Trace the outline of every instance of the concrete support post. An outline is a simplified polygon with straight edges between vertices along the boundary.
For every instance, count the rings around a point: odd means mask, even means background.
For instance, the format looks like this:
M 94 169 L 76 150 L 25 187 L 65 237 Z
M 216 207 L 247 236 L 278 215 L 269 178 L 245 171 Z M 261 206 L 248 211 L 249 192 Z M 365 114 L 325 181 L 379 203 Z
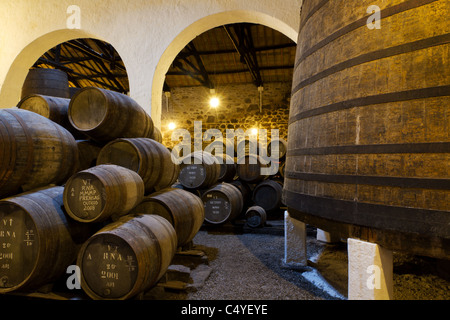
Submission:
M 290 217 L 288 211 L 285 211 L 284 219 L 285 241 L 285 256 L 283 260 L 284 265 L 288 267 L 296 268 L 297 267 L 301 268 L 307 266 L 306 238 L 306 224 Z
M 319 241 L 327 243 L 336 243 L 340 241 L 340 238 L 332 234 L 321 229 L 317 229 L 317 232 L 316 239 Z
M 383 248 L 377 244 L 349 238 L 348 241 L 348 300 L 388 300 L 393 299 L 393 258 L 392 251 Z

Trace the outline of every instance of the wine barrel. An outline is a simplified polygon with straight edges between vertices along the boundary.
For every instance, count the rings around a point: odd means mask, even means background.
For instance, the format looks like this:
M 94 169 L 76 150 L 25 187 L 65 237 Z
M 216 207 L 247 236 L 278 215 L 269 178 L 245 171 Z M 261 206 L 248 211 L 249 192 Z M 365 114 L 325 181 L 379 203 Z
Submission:
M 220 167 L 220 171 L 218 179 L 219 182 L 229 182 L 233 181 L 236 175 L 236 165 L 234 161 L 234 158 L 226 154 L 222 154 L 220 155 L 215 155 L 216 159 L 219 161 Z
M 75 261 L 79 250 L 84 241 L 91 235 L 91 228 L 70 219 L 63 209 L 63 187 L 56 186 L 38 189 L 1 200 L 0 205 L 0 293 L 31 290 L 56 280 L 66 272 L 67 267 Z
M 175 230 L 167 220 L 157 215 L 141 215 L 137 216 L 125 216 L 103 228 L 86 241 L 78 255 L 77 264 L 80 268 L 81 278 L 81 287 L 88 296 L 96 300 L 123 300 L 131 298 L 155 285 L 160 278 L 164 275 L 174 256 L 177 247 L 177 238 Z
M 70 98 L 68 76 L 65 72 L 57 69 L 43 68 L 37 68 L 35 69 L 30 69 L 25 79 L 22 89 L 21 95 L 21 99 L 33 94 L 40 94 L 50 96 L 65 98 Z
M 110 165 L 99 165 L 79 172 L 73 175 L 67 182 L 64 188 L 64 205 L 69 216 L 78 221 L 87 223 L 104 221 L 111 217 L 116 218 L 126 214 L 138 204 L 141 202 L 144 196 L 144 184 L 142 179 L 138 174 L 133 171 L 123 167 L 109 164 Z
M 243 209 L 243 200 L 241 192 L 234 186 L 228 183 L 220 183 L 211 188 L 204 193 L 202 197 L 205 210 L 205 221 L 211 224 L 221 224 L 226 222 L 235 220 L 241 213 Z
M 201 189 L 210 187 L 218 182 L 220 171 L 220 165 L 217 159 L 209 153 L 202 151 L 198 151 L 190 154 L 185 157 L 180 165 L 180 171 L 178 179 L 183 186 L 188 189 Z
M 253 184 L 249 184 L 245 182 L 238 179 L 235 180 L 230 182 L 229 183 L 233 185 L 241 192 L 243 200 L 244 206 L 244 207 L 248 207 L 249 205 L 253 203 L 252 196 L 252 194 L 254 186 Z
M 256 155 L 247 154 L 237 160 L 237 167 L 236 165 L 237 176 L 243 181 L 250 183 L 257 183 L 267 178 L 269 176 L 263 175 L 262 168 L 270 166 L 262 160 L 260 156 Z
M 353 237 L 376 243 L 388 249 L 450 260 L 450 169 L 450 140 L 448 125 L 448 109 L 450 97 L 448 1 L 388 1 L 377 3 L 380 9 L 380 29 L 374 28 L 372 13 L 366 14 L 368 3 L 356 0 L 349 0 L 344 5 L 337 1 L 325 1 L 319 6 L 316 1 L 303 1 L 292 90 L 284 192 L 284 200 L 292 217 L 342 237 Z
M 103 147 L 100 152 L 97 159 L 97 165 L 110 163 L 124 167 L 134 171 L 140 175 L 144 182 L 146 194 L 158 190 L 169 187 L 177 180 L 181 168 L 171 160 L 171 153 L 165 146 L 160 143 L 149 138 L 128 138 L 130 139 L 121 138 L 110 142 Z
M 162 143 L 162 134 L 160 130 L 160 129 L 155 126 L 154 125 L 153 130 L 152 136 L 151 138 L 156 141 L 160 143 Z
M 102 146 L 95 142 L 91 140 L 76 140 L 77 145 L 79 153 L 79 166 L 77 171 L 85 170 L 92 167 L 96 166 L 96 162 L 99 154 L 102 148 Z
M 101 142 L 108 142 L 118 138 L 135 138 L 142 137 L 151 138 L 153 135 L 153 130 L 154 126 L 151 118 L 140 105 L 128 96 L 114 91 L 93 87 L 86 87 L 81 89 L 72 97 L 69 105 L 68 114 L 69 120 L 72 126 L 92 139 Z
M 280 183 L 273 180 L 265 180 L 257 185 L 253 191 L 253 200 L 256 205 L 261 207 L 267 212 L 273 211 L 279 209 L 282 203 L 282 197 L 283 187 Z
M 68 110 L 70 99 L 66 98 L 56 97 L 39 94 L 33 94 L 25 97 L 17 104 L 17 108 L 27 110 L 41 115 L 57 123 L 63 127 L 70 132 L 71 132 L 75 139 L 85 138 L 85 135 L 80 132 L 73 127 L 70 123 L 68 117 Z
M 263 207 L 257 206 L 252 206 L 247 209 L 245 216 L 247 225 L 252 228 L 260 228 L 264 226 L 266 222 L 267 216 L 266 212 Z
M 16 194 L 20 192 L 46 186 L 50 184 L 60 184 L 66 181 L 75 171 L 78 165 L 78 151 L 75 139 L 67 130 L 46 118 L 30 111 L 18 109 L 1 109 L 0 115 L 0 198 Z
M 129 214 L 155 214 L 166 218 L 172 225 L 176 231 L 179 247 L 186 245 L 194 238 L 202 225 L 205 217 L 203 203 L 201 199 L 196 195 L 183 189 L 175 188 L 165 188 L 144 198 L 142 202 L 133 209 Z
M 275 139 L 270 141 L 267 146 L 267 156 L 278 161 L 285 158 L 287 150 L 287 144 L 286 140 L 279 138 L 281 139 Z M 272 154 L 272 149 L 275 148 L 274 145 L 277 141 L 278 143 L 278 154 Z

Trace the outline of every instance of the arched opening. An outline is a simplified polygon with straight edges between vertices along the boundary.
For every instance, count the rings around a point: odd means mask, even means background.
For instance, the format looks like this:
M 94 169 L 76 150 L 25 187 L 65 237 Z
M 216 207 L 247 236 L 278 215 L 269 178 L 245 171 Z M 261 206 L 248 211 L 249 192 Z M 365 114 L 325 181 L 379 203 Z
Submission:
M 125 66 L 119 54 L 111 44 L 93 35 L 78 29 L 65 29 L 52 32 L 42 36 L 26 46 L 14 60 L 5 78 L 0 94 L 0 107 L 5 108 L 16 106 L 20 99 L 23 84 L 30 69 L 39 68 L 46 68 L 62 70 L 67 73 L 70 87 L 74 88 L 78 87 L 95 86 L 124 93 L 129 92 L 128 79 Z
M 275 30 L 283 34 L 296 43 L 298 35 L 298 30 L 294 30 L 291 26 L 278 19 L 261 12 L 253 11 L 236 10 L 234 11 L 228 11 L 208 16 L 197 21 L 189 26 L 174 39 L 161 57 L 155 71 L 152 86 L 152 118 L 159 127 L 161 117 L 163 92 L 165 76 L 176 57 L 195 37 L 211 29 L 226 25 L 238 23 L 249 23 L 262 25 Z

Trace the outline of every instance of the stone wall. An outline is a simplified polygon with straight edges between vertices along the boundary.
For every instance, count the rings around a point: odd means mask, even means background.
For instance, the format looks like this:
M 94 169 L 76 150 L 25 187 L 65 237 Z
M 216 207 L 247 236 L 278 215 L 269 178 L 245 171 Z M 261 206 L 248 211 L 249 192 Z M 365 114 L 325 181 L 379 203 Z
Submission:
M 241 129 L 245 131 L 253 128 L 266 129 L 270 141 L 271 129 L 278 129 L 280 138 L 287 140 L 287 136 L 291 83 L 266 83 L 262 95 L 262 107 L 260 111 L 260 93 L 254 84 L 234 84 L 216 88 L 216 95 L 220 100 L 220 106 L 214 109 L 209 106 L 209 100 L 211 96 L 210 90 L 204 87 L 184 87 L 172 88 L 167 105 L 167 98 L 163 94 L 161 130 L 163 137 L 163 144 L 171 148 L 179 142 L 171 141 L 172 131 L 168 127 L 169 123 L 174 122 L 178 128 L 187 129 L 190 133 L 193 143 L 194 135 L 194 121 L 201 121 L 203 133 L 208 129 L 219 129 L 225 138 L 227 129 Z

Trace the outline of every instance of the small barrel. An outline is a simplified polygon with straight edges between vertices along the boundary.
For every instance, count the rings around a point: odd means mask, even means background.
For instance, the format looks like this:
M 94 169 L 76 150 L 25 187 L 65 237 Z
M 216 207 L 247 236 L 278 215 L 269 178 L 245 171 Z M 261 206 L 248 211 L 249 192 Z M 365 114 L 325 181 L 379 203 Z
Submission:
M 194 152 L 184 157 L 180 166 L 180 171 L 178 179 L 181 184 L 186 188 L 191 189 L 196 189 L 207 188 L 217 183 L 220 175 L 220 165 L 217 159 L 209 153 L 202 151 Z
M 192 193 L 182 189 L 176 188 L 166 188 L 144 198 L 144 200 L 129 213 L 132 214 L 155 214 L 166 218 L 172 225 L 177 233 L 178 243 L 179 247 L 186 245 L 192 240 L 200 229 L 204 221 L 205 216 L 203 202 L 199 197 Z
M 215 155 L 215 156 L 218 160 L 220 164 L 220 171 L 218 179 L 219 182 L 229 182 L 233 181 L 236 175 L 236 165 L 234 161 L 234 158 L 226 154 L 221 154 L 223 155 Z
M 226 222 L 235 220 L 241 213 L 243 209 L 243 200 L 241 192 L 234 186 L 228 183 L 222 183 L 216 185 L 205 192 L 202 197 L 205 210 L 205 221 L 212 224 L 221 224 Z
M 80 268 L 81 286 L 88 296 L 96 300 L 123 300 L 131 298 L 155 285 L 167 270 L 174 256 L 177 246 L 177 236 L 174 228 L 166 219 L 156 215 L 140 215 L 136 216 L 125 216 L 103 228 L 86 241 L 78 255 L 77 264 Z
M 0 200 L 0 293 L 31 290 L 56 280 L 66 272 L 67 267 L 75 261 L 79 250 L 82 244 L 92 233 L 92 228 L 77 222 L 69 218 L 63 209 L 63 194 L 64 188 L 59 186 L 39 189 Z
M 114 165 L 100 165 L 89 169 L 81 171 L 72 176 L 67 182 L 64 188 L 64 205 L 70 217 L 78 221 L 87 223 L 104 221 L 110 217 L 115 218 L 126 214 L 138 204 L 141 202 L 144 196 L 144 184 L 141 177 L 133 171 L 123 167 Z
M 257 183 L 267 178 L 268 177 L 262 174 L 262 169 L 269 166 L 265 163 L 264 163 L 260 156 L 247 154 L 237 160 L 237 176 L 243 181 L 250 183 Z
M 78 171 L 84 170 L 92 167 L 96 166 L 97 158 L 102 148 L 102 146 L 95 142 L 91 140 L 77 140 L 76 142 L 78 147 L 79 155 L 79 167 Z
M 76 141 L 70 133 L 58 124 L 40 115 L 30 111 L 18 109 L 1 109 L 0 115 L 0 198 L 16 194 L 22 191 L 27 191 L 52 184 L 60 184 L 64 182 L 74 173 L 78 166 L 78 151 Z
M 282 202 L 282 194 L 283 188 L 282 184 L 273 180 L 265 180 L 257 185 L 253 191 L 253 200 L 256 205 L 264 208 L 266 212 L 277 210 L 281 206 Z
M 267 156 L 271 158 L 271 159 L 280 160 L 285 158 L 287 151 L 287 144 L 286 140 L 279 138 L 281 139 L 275 139 L 270 141 L 267 146 Z M 274 154 L 272 154 L 272 149 L 276 148 L 274 146 L 277 141 L 278 143 L 278 155 Z
M 69 105 L 68 114 L 69 120 L 73 127 L 90 137 L 91 139 L 102 142 L 108 142 L 118 138 L 131 138 L 144 137 L 151 138 L 153 135 L 153 130 L 154 126 L 151 118 L 140 105 L 128 96 L 117 92 L 94 87 L 86 87 L 79 90 L 72 98 Z
M 249 208 L 248 208 L 245 215 L 247 225 L 252 228 L 260 228 L 264 226 L 266 221 L 267 217 L 266 211 L 262 207 L 258 206 L 253 206 Z
M 146 195 L 154 191 L 169 187 L 178 179 L 180 167 L 171 160 L 171 153 L 165 146 L 158 142 L 149 138 L 131 138 L 127 139 L 123 138 L 112 141 L 103 147 L 98 156 L 97 161 L 97 165 L 110 163 L 124 167 L 134 171 L 140 175 L 144 182 Z
M 65 98 L 70 98 L 68 76 L 65 72 L 57 69 L 43 68 L 37 68 L 35 69 L 30 69 L 27 75 L 23 85 L 21 95 L 21 99 L 33 94 L 40 94 L 50 96 Z

